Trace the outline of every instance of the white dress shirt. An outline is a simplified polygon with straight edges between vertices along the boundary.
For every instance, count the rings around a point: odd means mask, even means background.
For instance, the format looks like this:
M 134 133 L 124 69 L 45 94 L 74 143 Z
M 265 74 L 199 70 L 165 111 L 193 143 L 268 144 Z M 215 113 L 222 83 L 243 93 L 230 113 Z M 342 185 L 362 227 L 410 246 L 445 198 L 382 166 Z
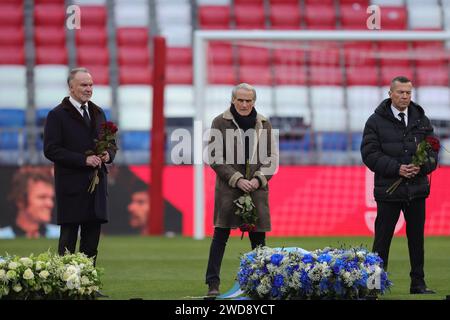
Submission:
M 399 115 L 400 112 L 402 112 L 406 115 L 404 116 L 406 127 L 408 124 L 408 109 L 407 107 L 404 111 L 400 111 L 397 109 L 392 105 L 391 104 L 391 109 L 394 115 L 394 117 L 401 121 L 401 117 Z
M 83 109 L 81 107 L 81 103 L 80 103 L 70 96 L 69 95 L 69 100 L 75 108 L 81 115 L 83 118 Z M 86 107 L 86 111 L 90 119 L 90 116 L 88 108 L 89 107 Z M 87 106 L 87 102 L 84 104 Z

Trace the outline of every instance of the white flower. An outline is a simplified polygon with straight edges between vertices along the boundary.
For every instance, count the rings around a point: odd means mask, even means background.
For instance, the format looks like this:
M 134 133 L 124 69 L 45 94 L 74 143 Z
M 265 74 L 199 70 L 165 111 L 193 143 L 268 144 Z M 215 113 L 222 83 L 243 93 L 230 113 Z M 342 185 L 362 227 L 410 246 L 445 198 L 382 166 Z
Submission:
M 38 272 L 39 271 L 45 267 L 45 263 L 41 261 L 37 261 L 36 264 L 35 268 Z
M 29 280 L 34 279 L 34 275 L 31 269 L 29 268 L 25 270 L 23 274 L 23 278 L 26 280 Z
M 11 270 L 14 270 L 19 267 L 19 264 L 15 262 L 11 262 L 8 264 L 8 268 Z
M 19 292 L 22 290 L 22 286 L 19 284 L 17 284 L 13 286 L 12 289 L 16 292 L 18 293 Z
M 9 280 L 13 280 L 17 277 L 17 273 L 13 270 L 9 270 L 6 274 L 6 278 Z
M 22 263 L 25 267 L 29 268 L 33 266 L 33 260 L 27 257 L 23 257 L 19 259 L 19 262 Z
M 90 282 L 89 278 L 86 276 L 82 276 L 81 279 L 81 284 L 84 285 L 88 285 Z
M 0 270 L 0 280 L 6 281 L 7 280 L 6 275 L 6 274 L 5 270 L 1 269 Z
M 80 285 L 80 278 L 75 274 L 73 274 L 68 277 L 66 285 L 68 289 L 79 289 Z
M 43 279 L 48 279 L 46 278 L 50 275 L 48 271 L 46 270 L 44 270 L 39 273 L 39 277 Z
M 97 271 L 94 269 L 92 272 L 92 276 L 93 274 L 96 278 L 97 276 Z

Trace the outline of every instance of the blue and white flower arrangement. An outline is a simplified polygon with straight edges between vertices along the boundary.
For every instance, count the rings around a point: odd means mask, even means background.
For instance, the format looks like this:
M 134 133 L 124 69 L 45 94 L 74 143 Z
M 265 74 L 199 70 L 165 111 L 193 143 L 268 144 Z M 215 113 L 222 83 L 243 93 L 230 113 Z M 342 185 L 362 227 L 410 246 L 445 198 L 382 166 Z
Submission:
M 10 255 L 0 258 L 0 299 L 28 300 L 61 299 L 95 299 L 97 291 L 100 289 L 101 285 L 100 277 L 102 270 L 95 267 L 92 259 L 81 253 L 60 256 L 49 251 L 36 256 L 32 255 L 26 257 L 14 256 Z
M 309 252 L 299 248 L 293 250 L 289 249 L 263 247 L 259 247 L 242 255 L 237 280 L 243 293 L 251 299 L 274 299 L 278 300 L 291 299 L 363 299 L 368 296 L 384 294 L 386 290 L 390 288 L 392 284 L 382 266 L 382 260 L 377 254 L 373 253 L 362 247 L 357 247 L 346 249 L 326 248 Z

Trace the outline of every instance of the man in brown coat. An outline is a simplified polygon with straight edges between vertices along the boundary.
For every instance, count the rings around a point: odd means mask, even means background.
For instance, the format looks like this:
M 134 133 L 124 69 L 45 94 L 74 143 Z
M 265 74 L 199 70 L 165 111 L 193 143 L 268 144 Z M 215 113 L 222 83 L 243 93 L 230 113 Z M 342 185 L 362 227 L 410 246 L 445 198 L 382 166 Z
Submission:
M 240 227 L 242 223 L 241 217 L 235 213 L 237 208 L 234 201 L 245 193 L 249 193 L 255 205 L 258 218 L 256 222 L 256 230 L 249 232 L 252 250 L 258 246 L 265 246 L 265 232 L 270 231 L 271 227 L 268 199 L 268 182 L 278 168 L 278 148 L 272 127 L 268 119 L 257 113 L 255 107 L 256 91 L 250 84 L 242 83 L 233 88 L 231 106 L 213 120 L 211 130 L 209 146 L 210 165 L 216 173 L 214 220 L 214 233 L 210 249 L 209 258 L 206 274 L 206 283 L 209 287 L 207 296 L 219 296 L 220 272 L 221 264 L 230 230 Z M 246 177 L 246 161 L 250 164 L 249 177 Z

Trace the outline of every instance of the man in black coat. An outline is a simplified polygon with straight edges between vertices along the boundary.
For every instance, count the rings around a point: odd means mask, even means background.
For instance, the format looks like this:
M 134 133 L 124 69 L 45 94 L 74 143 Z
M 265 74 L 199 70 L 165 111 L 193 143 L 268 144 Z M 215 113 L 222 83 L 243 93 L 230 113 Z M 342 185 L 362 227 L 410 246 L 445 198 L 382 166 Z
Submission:
M 375 173 L 374 196 L 377 203 L 377 216 L 375 222 L 375 237 L 373 247 L 373 251 L 378 253 L 384 262 L 384 268 L 387 269 L 389 250 L 395 227 L 402 210 L 406 221 L 406 228 L 411 268 L 410 275 L 411 279 L 410 294 L 435 292 L 427 288 L 424 279 L 424 236 L 425 214 L 425 200 L 429 195 L 430 187 L 427 175 L 436 169 L 437 155 L 433 152 L 429 152 L 429 158 L 434 158 L 419 167 L 412 164 L 412 158 L 416 151 L 417 145 L 427 137 L 433 135 L 433 128 L 422 107 L 411 101 L 412 83 L 408 78 L 399 76 L 392 80 L 389 93 L 390 98 L 384 100 L 376 109 L 374 114 L 370 116 L 365 125 L 361 147 L 362 159 L 369 169 Z M 391 195 L 385 191 L 402 176 L 404 180 Z
M 97 251 L 102 224 L 108 222 L 107 207 L 107 169 L 104 163 L 111 163 L 115 156 L 115 150 L 111 149 L 100 156 L 94 155 L 86 156 L 85 151 L 94 150 L 94 139 L 98 137 L 100 126 L 106 119 L 104 111 L 90 100 L 93 90 L 93 82 L 88 70 L 84 68 L 72 69 L 67 80 L 71 96 L 63 98 L 61 103 L 48 113 L 44 131 L 44 155 L 54 163 L 55 186 L 57 213 L 57 222 L 61 227 L 58 250 L 59 254 L 63 255 L 67 250 L 71 253 L 75 252 L 79 228 L 80 230 L 80 251 L 91 257 L 96 261 Z M 96 168 L 98 168 L 99 183 L 92 194 L 87 191 Z

